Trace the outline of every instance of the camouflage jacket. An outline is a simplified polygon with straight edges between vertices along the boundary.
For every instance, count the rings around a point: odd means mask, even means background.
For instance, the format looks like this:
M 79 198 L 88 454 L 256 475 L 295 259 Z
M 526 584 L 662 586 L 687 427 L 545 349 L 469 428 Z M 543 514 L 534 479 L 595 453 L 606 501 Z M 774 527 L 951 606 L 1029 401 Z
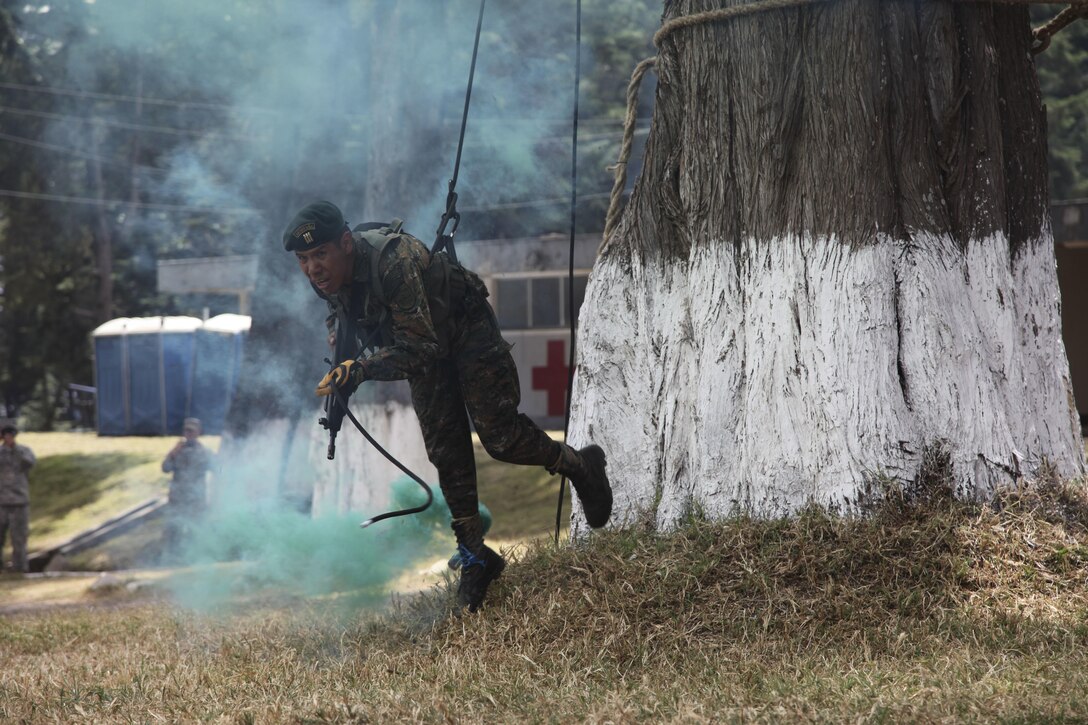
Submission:
M 175 454 L 166 456 L 162 464 L 162 471 L 173 474 L 169 492 L 170 503 L 189 503 L 202 504 L 205 497 L 204 489 L 206 474 L 211 466 L 211 453 L 198 440 L 184 446 Z
M 337 315 L 350 310 L 352 286 L 363 291 L 357 323 L 357 335 L 360 343 L 376 349 L 369 354 L 359 355 L 365 379 L 384 381 L 407 379 L 420 375 L 439 355 L 440 345 L 432 319 L 423 275 L 430 263 L 430 252 L 421 241 L 407 234 L 388 244 L 381 254 L 378 277 L 382 285 L 381 295 L 372 290 L 372 251 L 370 245 L 359 233 L 355 233 L 353 285 L 346 285 L 333 296 L 323 296 L 330 310 L 327 325 L 331 334 L 335 329 Z
M 28 447 L 17 444 L 12 448 L 0 444 L 0 505 L 25 505 L 29 503 L 29 484 L 27 473 L 36 461 L 34 454 Z

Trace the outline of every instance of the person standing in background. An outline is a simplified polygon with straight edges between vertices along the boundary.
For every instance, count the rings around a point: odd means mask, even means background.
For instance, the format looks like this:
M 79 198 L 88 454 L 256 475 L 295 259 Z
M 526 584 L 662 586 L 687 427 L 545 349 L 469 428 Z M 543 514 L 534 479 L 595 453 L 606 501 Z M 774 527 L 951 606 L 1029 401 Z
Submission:
M 17 428 L 9 423 L 0 428 L 0 496 L 0 556 L 9 530 L 13 552 L 13 567 L 15 571 L 24 573 L 28 571 L 27 545 L 29 530 L 29 484 L 28 473 L 37 460 L 29 447 L 16 443 Z
M 168 558 L 175 558 L 182 539 L 188 534 L 192 527 L 204 514 L 206 506 L 206 476 L 211 466 L 211 455 L 205 446 L 198 440 L 202 430 L 201 420 L 194 418 L 186 418 L 183 424 L 183 437 L 167 455 L 162 464 L 162 471 L 174 474 L 169 489 L 161 553 Z

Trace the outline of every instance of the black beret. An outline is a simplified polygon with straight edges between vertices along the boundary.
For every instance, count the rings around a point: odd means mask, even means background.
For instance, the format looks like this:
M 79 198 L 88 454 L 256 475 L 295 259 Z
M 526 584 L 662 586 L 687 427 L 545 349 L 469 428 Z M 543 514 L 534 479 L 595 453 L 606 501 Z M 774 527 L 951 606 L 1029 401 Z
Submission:
M 335 205 L 327 201 L 315 201 L 299 211 L 287 227 L 283 236 L 284 249 L 288 251 L 308 251 L 328 242 L 339 239 L 347 227 L 341 212 Z
M 15 434 L 19 433 L 16 427 L 12 425 L 8 424 L 3 426 L 0 430 L 0 435 L 10 433 Z

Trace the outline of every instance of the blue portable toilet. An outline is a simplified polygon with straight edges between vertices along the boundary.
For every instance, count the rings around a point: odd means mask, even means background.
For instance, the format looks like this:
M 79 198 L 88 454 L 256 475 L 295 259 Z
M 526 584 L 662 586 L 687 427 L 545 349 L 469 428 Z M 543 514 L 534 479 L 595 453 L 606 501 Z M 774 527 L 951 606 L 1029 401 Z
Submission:
M 196 332 L 196 349 L 189 416 L 200 418 L 204 433 L 217 434 L 222 432 L 231 401 L 236 390 L 240 372 L 244 342 L 251 325 L 250 316 L 234 314 L 220 314 L 206 321 Z
M 98 434 L 103 435 L 162 435 L 179 434 L 189 409 L 197 329 L 203 324 L 195 317 L 149 317 L 145 318 L 119 318 L 105 323 L 93 331 L 97 396 Z

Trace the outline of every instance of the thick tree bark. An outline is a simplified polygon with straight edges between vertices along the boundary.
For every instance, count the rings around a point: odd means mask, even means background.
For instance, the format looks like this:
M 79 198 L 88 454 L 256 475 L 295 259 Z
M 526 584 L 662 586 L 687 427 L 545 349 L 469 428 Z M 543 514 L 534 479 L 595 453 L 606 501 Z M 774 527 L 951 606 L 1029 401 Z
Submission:
M 836 0 L 796 10 L 776 11 L 675 32 L 660 50 L 656 104 L 643 171 L 624 215 L 593 272 L 582 313 L 572 437 L 579 444 L 593 439 L 608 450 L 620 524 L 647 509 L 664 528 L 695 507 L 719 517 L 737 509 L 767 514 L 792 511 L 810 502 L 850 508 L 867 482 L 878 473 L 911 480 L 927 446 L 946 446 L 960 493 L 978 496 L 1048 460 L 1064 476 L 1084 473 L 1084 464 L 1060 326 L 1055 261 L 1047 212 L 1045 118 L 1029 49 L 1031 39 L 1026 8 L 926 0 Z M 688 0 L 666 4 L 666 19 L 739 1 Z

